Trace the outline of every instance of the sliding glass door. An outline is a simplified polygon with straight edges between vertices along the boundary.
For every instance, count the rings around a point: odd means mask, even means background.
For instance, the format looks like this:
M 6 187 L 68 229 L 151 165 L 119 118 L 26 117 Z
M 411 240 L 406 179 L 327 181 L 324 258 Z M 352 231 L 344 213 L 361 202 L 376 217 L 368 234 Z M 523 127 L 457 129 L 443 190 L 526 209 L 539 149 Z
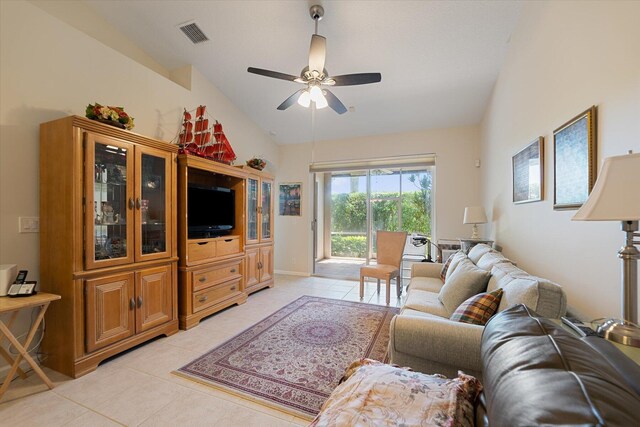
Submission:
M 322 181 L 324 185 L 324 227 L 325 247 L 324 256 L 319 258 L 320 263 L 330 258 L 336 263 L 346 264 L 348 259 L 355 266 L 374 262 L 377 256 L 375 236 L 377 230 L 402 231 L 431 235 L 432 225 L 432 167 L 414 167 L 412 168 L 385 168 L 342 171 L 325 173 Z M 354 271 L 348 277 L 357 277 L 358 268 L 346 269 L 343 265 L 339 270 L 344 273 L 348 271 Z

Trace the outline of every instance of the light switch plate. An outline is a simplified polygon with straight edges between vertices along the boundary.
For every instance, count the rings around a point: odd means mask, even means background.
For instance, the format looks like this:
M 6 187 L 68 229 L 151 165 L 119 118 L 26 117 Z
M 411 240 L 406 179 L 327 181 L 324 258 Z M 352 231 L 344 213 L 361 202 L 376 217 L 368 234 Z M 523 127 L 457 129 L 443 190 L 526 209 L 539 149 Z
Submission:
M 39 217 L 19 217 L 19 233 L 39 233 Z

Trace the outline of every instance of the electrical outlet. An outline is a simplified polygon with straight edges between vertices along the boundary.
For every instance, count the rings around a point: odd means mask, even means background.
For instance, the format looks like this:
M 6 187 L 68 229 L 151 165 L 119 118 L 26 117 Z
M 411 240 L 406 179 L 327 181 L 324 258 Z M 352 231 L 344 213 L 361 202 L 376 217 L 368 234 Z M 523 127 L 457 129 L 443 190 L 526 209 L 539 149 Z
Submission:
M 19 233 L 39 233 L 39 217 L 19 217 Z

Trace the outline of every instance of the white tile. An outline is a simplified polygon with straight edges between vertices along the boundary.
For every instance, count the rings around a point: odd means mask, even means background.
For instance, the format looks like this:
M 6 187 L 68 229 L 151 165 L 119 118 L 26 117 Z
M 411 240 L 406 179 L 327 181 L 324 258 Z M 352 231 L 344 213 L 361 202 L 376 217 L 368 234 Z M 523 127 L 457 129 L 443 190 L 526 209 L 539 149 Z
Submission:
M 70 423 L 65 424 L 65 427 L 110 427 L 121 426 L 122 424 L 116 422 L 106 417 L 91 411 L 87 411 L 86 413 L 70 422 Z
M 61 426 L 72 421 L 87 412 L 87 408 L 66 399 L 58 395 L 53 391 L 46 391 L 8 402 L 0 405 L 0 424 L 8 426 Z

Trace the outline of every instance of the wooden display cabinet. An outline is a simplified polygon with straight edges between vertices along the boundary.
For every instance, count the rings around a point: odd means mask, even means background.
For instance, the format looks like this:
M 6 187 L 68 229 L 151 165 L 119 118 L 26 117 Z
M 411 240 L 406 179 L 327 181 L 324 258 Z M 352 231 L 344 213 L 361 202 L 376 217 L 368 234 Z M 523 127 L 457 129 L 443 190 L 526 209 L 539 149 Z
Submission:
M 273 254 L 274 249 L 273 222 L 274 205 L 273 200 L 273 190 L 274 180 L 272 175 L 243 165 L 242 169 L 248 173 L 247 184 L 246 260 L 245 291 L 251 293 L 266 287 L 274 287 L 273 275 L 274 271 Z
M 93 370 L 105 359 L 159 335 L 170 335 L 178 331 L 177 304 L 176 181 L 176 146 L 78 116 L 72 116 L 42 124 L 40 128 L 40 249 L 41 287 L 43 291 L 62 295 L 61 301 L 51 306 L 46 317 L 47 330 L 42 345 L 45 365 L 72 377 L 78 377 Z
M 238 168 L 189 155 L 178 155 L 179 175 L 178 179 L 179 209 L 179 223 L 178 227 L 180 260 L 179 273 L 179 314 L 180 328 L 187 329 L 197 325 L 203 318 L 232 305 L 246 302 L 244 263 L 245 233 L 245 191 L 246 173 Z M 234 190 L 234 226 L 227 234 L 219 237 L 199 237 L 189 238 L 189 185 L 206 188 L 219 187 Z

